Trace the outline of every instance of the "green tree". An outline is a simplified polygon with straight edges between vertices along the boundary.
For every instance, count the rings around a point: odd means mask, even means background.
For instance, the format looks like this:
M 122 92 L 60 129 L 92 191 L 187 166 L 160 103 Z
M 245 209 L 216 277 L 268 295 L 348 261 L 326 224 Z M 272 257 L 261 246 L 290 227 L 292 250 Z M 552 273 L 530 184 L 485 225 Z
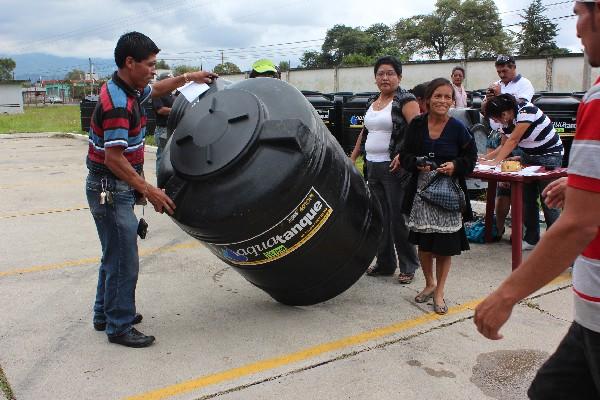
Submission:
M 464 59 L 473 58 L 486 57 L 504 53 L 508 53 L 512 45 L 512 41 L 503 29 L 501 20 L 496 6 L 494 0 L 464 0 L 459 6 L 457 10 L 456 17 L 451 21 L 450 30 L 455 33 L 456 43 L 456 47 L 460 54 Z
M 280 61 L 279 66 L 279 68 L 281 72 L 285 72 L 290 70 L 290 63 L 287 61 Z
M 11 80 L 13 71 L 15 69 L 16 65 L 16 64 L 14 60 L 10 58 L 0 58 L 0 80 Z
M 170 67 L 166 62 L 166 61 L 161 59 L 159 60 L 158 60 L 155 67 L 157 68 L 155 69 L 162 69 L 169 70 L 170 68 Z
M 422 42 L 421 44 L 420 37 L 421 33 L 418 26 L 421 17 L 412 17 L 410 18 L 400 19 L 394 26 L 392 31 L 393 35 L 393 48 L 396 48 L 400 56 L 399 58 L 405 61 L 412 59 L 414 55 L 421 50 Z
M 175 76 L 178 76 L 183 74 L 187 72 L 191 72 L 200 71 L 199 67 L 194 66 L 182 65 L 178 65 L 173 68 L 173 72 Z
M 326 68 L 331 66 L 325 56 L 321 53 L 316 51 L 307 51 L 303 53 L 300 59 L 301 66 L 304 68 L 314 69 L 321 68 Z
M 64 80 L 81 80 L 85 79 L 85 74 L 86 74 L 83 70 L 77 69 L 73 69 L 72 71 L 68 72 L 65 76 Z
M 372 37 L 368 34 L 359 28 L 354 28 L 343 25 L 336 25 L 328 30 L 322 48 L 322 53 L 329 66 L 339 65 L 345 56 L 351 54 L 369 54 L 369 50 L 372 49 Z
M 228 74 L 236 74 L 241 73 L 241 71 L 239 67 L 233 63 L 229 62 L 225 62 L 217 65 L 213 68 L 213 72 L 219 74 L 227 75 Z
M 361 54 L 353 53 L 345 56 L 342 60 L 341 65 L 346 66 L 364 66 L 371 65 L 375 62 L 372 56 Z
M 570 52 L 566 49 L 560 48 L 556 45 L 556 38 L 558 31 L 558 25 L 550 21 L 544 14 L 547 8 L 542 4 L 541 0 L 533 0 L 523 15 L 520 15 L 523 20 L 520 24 L 521 31 L 518 37 L 520 55 L 549 55 L 564 54 Z

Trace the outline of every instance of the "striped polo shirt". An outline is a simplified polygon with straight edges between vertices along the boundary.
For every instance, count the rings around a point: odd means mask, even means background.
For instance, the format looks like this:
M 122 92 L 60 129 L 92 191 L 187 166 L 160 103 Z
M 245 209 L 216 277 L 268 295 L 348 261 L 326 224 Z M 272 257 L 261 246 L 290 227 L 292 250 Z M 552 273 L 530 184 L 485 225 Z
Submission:
M 92 172 L 109 174 L 111 173 L 105 165 L 105 148 L 120 147 L 124 148 L 124 156 L 138 172 L 142 169 L 144 161 L 144 141 L 146 126 L 146 119 L 144 104 L 150 97 L 152 89 L 149 85 L 140 91 L 132 88 L 119 77 L 116 71 L 110 80 L 102 86 L 98 102 L 92 116 L 89 133 L 89 144 L 87 160 L 88 167 Z
M 513 124 L 524 123 L 529 124 L 518 145 L 527 155 L 543 155 L 555 153 L 563 154 L 563 146 L 559 135 L 557 134 L 551 121 L 538 107 L 529 102 L 523 102 L 518 104 Z M 505 135 L 510 137 L 511 132 Z
M 594 85 L 585 95 L 578 111 L 577 118 L 577 131 L 570 151 L 568 186 L 591 192 L 600 193 L 600 121 L 598 117 L 600 113 L 600 77 Z M 576 260 L 573 271 L 573 290 L 575 294 L 575 321 L 586 328 L 600 333 L 600 226 L 596 237 Z

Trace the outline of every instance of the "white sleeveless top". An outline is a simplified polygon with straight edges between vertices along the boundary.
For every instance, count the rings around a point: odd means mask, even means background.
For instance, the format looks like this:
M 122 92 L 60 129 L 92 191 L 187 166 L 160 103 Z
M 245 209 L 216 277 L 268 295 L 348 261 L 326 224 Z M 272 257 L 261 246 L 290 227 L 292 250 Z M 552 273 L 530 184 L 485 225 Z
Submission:
M 393 126 L 391 113 L 392 101 L 390 101 L 386 107 L 379 111 L 373 110 L 373 104 L 366 112 L 364 120 L 364 124 L 368 131 L 367 139 L 365 144 L 366 160 L 373 162 L 382 162 L 391 161 L 389 152 L 389 148 Z

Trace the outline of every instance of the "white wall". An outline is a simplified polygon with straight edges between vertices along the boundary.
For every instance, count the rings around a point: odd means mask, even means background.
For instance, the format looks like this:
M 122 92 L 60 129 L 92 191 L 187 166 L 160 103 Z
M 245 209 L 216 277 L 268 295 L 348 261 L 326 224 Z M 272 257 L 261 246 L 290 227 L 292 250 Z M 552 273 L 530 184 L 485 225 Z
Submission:
M 0 114 L 6 113 L 11 114 L 24 113 L 23 104 L 23 97 L 22 92 L 21 83 L 2 82 L 0 85 Z
M 345 91 L 357 93 L 362 92 L 377 91 L 374 78 L 373 67 L 355 67 L 349 68 L 309 70 L 293 70 L 288 73 L 282 73 L 282 80 L 289 82 L 300 90 L 309 90 L 327 93 Z M 552 72 L 551 80 L 552 88 L 548 87 L 546 74 L 548 60 L 544 58 L 535 58 L 517 59 L 517 71 L 530 80 L 537 91 L 549 90 L 567 92 L 587 90 L 587 87 L 583 87 L 584 61 L 583 55 L 571 55 L 560 57 L 556 57 L 551 60 Z M 465 63 L 459 60 L 450 61 L 434 61 L 418 63 L 406 63 L 403 67 L 402 87 L 409 89 L 420 83 L 439 77 L 449 78 L 454 66 L 461 65 L 466 71 L 466 78 L 465 85 L 468 90 L 485 89 L 493 82 L 498 80 L 493 60 L 485 61 L 469 61 Z M 592 68 L 591 73 L 591 80 L 592 84 L 600 75 L 600 68 Z M 223 76 L 233 81 L 237 81 L 245 78 L 244 74 Z

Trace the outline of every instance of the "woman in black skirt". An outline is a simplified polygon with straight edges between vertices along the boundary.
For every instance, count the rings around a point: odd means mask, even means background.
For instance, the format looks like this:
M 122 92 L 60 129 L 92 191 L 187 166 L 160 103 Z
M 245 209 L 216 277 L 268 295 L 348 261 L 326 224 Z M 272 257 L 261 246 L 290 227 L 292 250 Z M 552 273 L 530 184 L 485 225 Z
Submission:
M 472 219 L 472 211 L 468 198 L 465 177 L 474 170 L 477 158 L 476 146 L 473 137 L 461 122 L 447 114 L 454 101 L 454 93 L 450 80 L 439 78 L 434 80 L 428 85 L 425 96 L 428 108 L 427 113 L 413 119 L 407 128 L 404 141 L 400 151 L 401 162 L 404 169 L 413 173 L 411 180 L 407 187 L 402 207 L 402 211 L 409 216 L 409 241 L 417 245 L 420 261 L 427 285 L 415 298 L 416 303 L 424 303 L 433 297 L 434 311 L 439 314 L 445 314 L 448 309 L 444 299 L 444 287 L 451 264 L 451 257 L 469 249 L 463 223 Z M 457 180 L 466 197 L 466 208 L 462 211 L 450 211 L 426 202 L 416 194 L 418 189 L 423 188 L 435 173 L 450 176 Z M 436 273 L 434 278 L 433 263 L 436 259 Z

